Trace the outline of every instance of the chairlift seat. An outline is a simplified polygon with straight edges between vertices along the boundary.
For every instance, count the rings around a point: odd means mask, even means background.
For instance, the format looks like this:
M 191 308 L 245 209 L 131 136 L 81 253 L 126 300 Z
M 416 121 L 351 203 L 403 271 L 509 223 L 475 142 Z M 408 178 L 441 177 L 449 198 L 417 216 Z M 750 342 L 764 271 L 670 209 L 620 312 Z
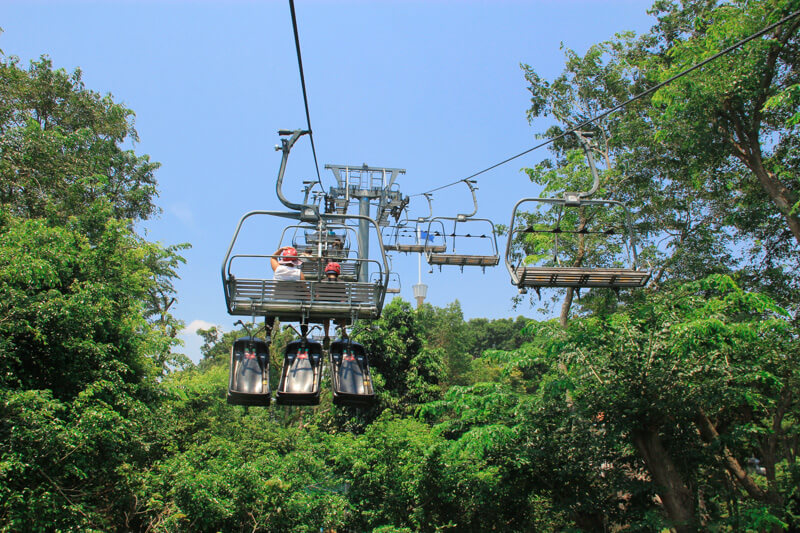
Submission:
M 499 262 L 499 256 L 493 255 L 469 255 L 447 254 L 428 254 L 427 259 L 428 263 L 432 265 L 445 265 L 468 266 L 496 266 Z
M 384 289 L 380 283 L 341 282 L 331 283 L 319 281 L 287 281 L 255 279 L 241 279 L 231 276 L 225 283 L 230 314 L 242 316 L 262 315 L 279 317 L 284 322 L 307 320 L 309 322 L 321 322 L 328 319 L 375 319 L 379 317 Z
M 399 243 L 391 246 L 385 246 L 386 250 L 408 253 L 424 253 L 429 250 L 432 253 L 442 253 L 446 251 L 446 245 L 435 245 L 427 244 L 427 248 L 425 244 L 407 244 Z
M 651 275 L 649 271 L 621 268 L 546 267 L 519 267 L 515 270 L 518 282 L 514 284 L 520 287 L 528 287 L 537 288 L 541 287 L 606 288 L 632 288 L 645 286 Z

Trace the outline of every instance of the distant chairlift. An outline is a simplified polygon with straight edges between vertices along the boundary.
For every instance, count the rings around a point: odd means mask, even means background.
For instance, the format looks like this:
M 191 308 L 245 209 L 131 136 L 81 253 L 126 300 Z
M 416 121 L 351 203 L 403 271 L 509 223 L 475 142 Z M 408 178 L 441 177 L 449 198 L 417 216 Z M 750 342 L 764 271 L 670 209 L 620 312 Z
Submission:
M 625 204 L 619 201 L 600 199 L 588 199 L 599 188 L 599 178 L 590 149 L 581 133 L 574 132 L 580 141 L 587 158 L 594 182 L 591 190 L 586 192 L 565 192 L 563 198 L 527 198 L 519 200 L 512 210 L 511 221 L 506 250 L 505 262 L 511 277 L 512 284 L 518 287 L 521 293 L 525 293 L 528 288 L 534 288 L 538 294 L 541 287 L 582 288 L 602 287 L 615 289 L 645 286 L 651 275 L 650 271 L 638 269 L 637 262 L 636 244 L 630 214 Z M 622 233 L 623 244 L 627 252 L 627 267 L 568 267 L 560 265 L 559 250 L 559 236 L 565 234 L 574 234 L 581 238 L 586 235 L 597 234 L 609 237 Z M 624 215 L 624 230 L 619 232 L 614 228 L 604 228 L 598 231 L 582 227 L 570 230 L 561 228 L 562 213 L 567 209 L 580 209 L 593 206 L 602 209 L 620 208 Z M 553 264 L 546 266 L 525 264 L 523 259 L 515 265 L 512 261 L 512 246 L 514 235 L 521 233 L 548 233 L 553 235 Z M 537 228 L 529 226 L 515 228 L 517 212 L 520 206 L 528 202 L 548 205 L 559 210 L 555 227 L 547 229 Z
M 281 236 L 281 245 L 287 241 L 287 234 L 291 232 L 291 245 L 296 248 L 303 261 L 302 269 L 306 279 L 310 281 L 322 279 L 324 275 L 324 269 L 328 262 L 333 261 L 340 263 L 341 267 L 340 281 L 357 282 L 358 271 L 356 258 L 351 254 L 350 243 L 356 240 L 354 227 L 343 224 L 328 224 L 325 231 L 320 231 L 316 225 L 307 225 L 296 225 L 285 228 Z
M 388 283 L 386 289 L 386 294 L 399 294 L 401 291 L 401 281 L 398 273 L 393 271 L 391 257 L 387 256 L 389 260 L 390 269 Z M 375 282 L 379 282 L 378 276 L 379 272 L 375 272 L 370 275 L 370 281 Z
M 424 248 L 427 262 L 431 265 L 450 265 L 460 266 L 463 270 L 463 266 L 478 266 L 484 269 L 488 266 L 496 266 L 499 262 L 499 257 L 495 229 L 491 220 L 485 219 L 472 218 L 477 212 L 478 206 L 475 191 L 474 181 L 464 180 L 472 195 L 474 208 L 471 214 L 458 214 L 454 217 L 435 217 L 429 220 L 426 235 L 431 236 L 432 230 L 436 224 L 441 224 L 445 221 L 453 221 L 453 232 L 444 236 L 450 238 L 449 252 L 439 252 L 430 244 L 426 241 Z M 469 246 L 465 253 L 459 253 L 456 244 L 459 239 L 463 243 L 471 241 L 480 243 L 476 246 Z
M 407 217 L 394 226 L 389 226 L 387 242 L 385 246 L 387 251 L 395 251 L 405 253 L 425 253 L 427 248 L 436 253 L 442 253 L 446 251 L 445 228 L 441 220 L 432 226 L 428 223 L 433 217 L 431 194 L 425 194 L 429 209 L 429 215 L 412 220 Z

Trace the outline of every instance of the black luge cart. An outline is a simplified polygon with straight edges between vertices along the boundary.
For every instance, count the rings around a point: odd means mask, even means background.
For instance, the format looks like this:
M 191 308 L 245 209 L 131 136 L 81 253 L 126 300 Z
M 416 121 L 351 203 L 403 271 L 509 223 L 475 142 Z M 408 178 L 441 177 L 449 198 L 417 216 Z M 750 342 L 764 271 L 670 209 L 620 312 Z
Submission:
M 320 343 L 302 339 L 288 343 L 284 353 L 284 361 L 281 373 L 279 385 L 276 394 L 276 402 L 281 405 L 319 405 L 322 370 L 322 347 Z
M 234 405 L 268 406 L 270 402 L 269 367 L 269 344 L 263 340 L 251 336 L 236 339 L 231 349 L 229 383 L 227 395 L 227 403 Z
M 335 405 L 359 407 L 368 407 L 374 403 L 375 397 L 366 350 L 361 344 L 353 342 L 349 339 L 340 339 L 330 344 L 331 381 L 333 390 L 333 401 Z

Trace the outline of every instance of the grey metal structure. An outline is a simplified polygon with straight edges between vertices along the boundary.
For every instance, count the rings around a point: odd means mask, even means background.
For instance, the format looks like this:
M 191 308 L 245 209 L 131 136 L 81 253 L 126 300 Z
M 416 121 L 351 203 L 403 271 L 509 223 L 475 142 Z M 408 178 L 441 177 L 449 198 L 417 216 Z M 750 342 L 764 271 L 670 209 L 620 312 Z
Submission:
M 425 217 L 418 217 L 414 222 L 407 218 L 390 227 L 390 243 L 385 243 L 386 250 L 407 253 L 425 253 L 426 247 L 435 253 L 442 253 L 446 251 L 444 236 L 445 231 L 443 223 L 440 221 L 432 232 L 427 223 L 433 218 L 431 195 L 427 193 L 423 193 L 428 202 L 429 210 L 429 215 Z M 421 233 L 424 227 L 426 241 L 421 243 Z
M 389 280 L 389 269 L 378 223 L 368 216 L 339 213 L 320 213 L 318 206 L 307 203 L 311 186 L 306 187 L 304 203 L 296 204 L 286 199 L 282 192 L 282 183 L 290 150 L 299 137 L 309 132 L 301 130 L 290 131 L 280 130 L 281 144 L 275 148 L 283 152 L 276 187 L 278 199 L 292 211 L 252 211 L 244 215 L 238 223 L 222 264 L 221 273 L 227 310 L 231 315 L 276 317 L 284 321 L 298 321 L 305 324 L 333 319 L 374 319 L 380 316 Z M 363 234 L 368 235 L 370 225 L 375 228 L 381 261 L 369 260 L 369 254 L 359 247 L 357 258 L 337 256 L 345 265 L 344 271 L 352 271 L 350 280 L 331 282 L 319 280 L 319 275 L 303 281 L 274 281 L 270 263 L 271 255 L 256 253 L 232 253 L 244 223 L 258 216 L 279 217 L 301 222 L 294 226 L 319 237 L 315 240 L 306 238 L 311 254 L 309 258 L 323 268 L 322 262 L 331 259 L 326 255 L 332 252 L 325 243 L 331 229 L 335 236 L 338 229 L 347 228 L 356 223 L 359 227 L 359 245 Z M 256 267 L 253 271 L 262 275 L 242 274 L 237 269 L 247 262 Z M 378 276 L 375 282 L 368 282 L 368 264 L 373 264 Z M 313 253 L 315 243 L 317 254 Z
M 360 281 L 340 281 L 333 283 L 325 281 L 274 281 L 269 265 L 271 254 L 234 254 L 233 250 L 243 224 L 253 216 L 273 216 L 298 219 L 302 214 L 273 211 L 253 211 L 244 215 L 238 224 L 223 261 L 221 272 L 227 310 L 232 315 L 250 316 L 254 315 L 278 317 L 282 322 L 297 321 L 306 323 L 323 322 L 328 319 L 374 319 L 380 316 L 389 280 L 389 268 L 378 230 L 378 244 L 384 262 L 373 260 L 347 259 L 358 266 L 365 260 L 375 267 L 378 274 L 376 282 Z M 244 269 L 244 262 L 261 264 L 265 275 L 258 277 L 236 275 L 237 267 Z M 355 215 L 320 214 L 320 223 L 324 226 L 325 221 L 340 223 L 346 219 L 355 219 L 360 222 L 362 217 Z M 377 226 L 374 220 L 367 219 L 367 223 Z
M 426 239 L 424 248 L 427 262 L 431 265 L 449 265 L 460 266 L 463 270 L 463 266 L 478 266 L 484 269 L 488 266 L 496 266 L 499 262 L 499 256 L 495 230 L 493 222 L 489 219 L 471 218 L 477 213 L 478 207 L 474 181 L 465 180 L 464 182 L 469 188 L 472 195 L 474 210 L 468 214 L 458 214 L 454 217 L 434 217 L 429 220 L 427 234 L 430 235 L 435 223 L 445 221 L 453 221 L 453 233 L 446 236 L 452 237 L 448 251 L 437 251 Z M 488 250 L 491 254 L 457 253 L 456 240 L 459 237 L 484 239 L 489 242 Z M 461 235 L 458 234 L 458 224 L 468 224 L 472 228 L 478 226 L 489 229 L 487 233 L 477 234 L 470 233 Z
M 592 188 L 585 192 L 565 192 L 562 198 L 525 198 L 518 201 L 512 211 L 505 256 L 505 263 L 511 277 L 512 284 L 518 287 L 521 293 L 527 292 L 527 288 L 533 288 L 538 292 L 541 287 L 584 288 L 604 287 L 613 289 L 639 287 L 645 286 L 652 272 L 639 269 L 635 237 L 629 211 L 624 203 L 615 200 L 595 199 L 588 198 L 599 188 L 599 178 L 591 152 L 581 132 L 574 132 L 578 138 L 586 155 L 593 178 Z M 617 207 L 623 210 L 625 217 L 627 241 L 628 263 L 627 268 L 541 266 L 524 265 L 522 260 L 515 265 L 512 261 L 511 252 L 514 235 L 523 232 L 542 231 L 527 227 L 522 229 L 514 228 L 517 212 L 520 206 L 527 202 L 544 203 L 561 207 L 578 208 L 585 206 Z M 567 232 L 558 228 L 549 232 L 554 234 L 554 257 L 558 257 L 558 234 Z M 570 233 L 584 234 L 590 233 L 583 228 Z M 608 234 L 612 232 L 602 232 Z
M 390 216 L 399 217 L 399 213 L 408 200 L 403 198 L 396 182 L 398 176 L 405 173 L 405 169 L 376 167 L 371 167 L 365 164 L 360 166 L 336 165 L 329 164 L 324 167 L 331 170 L 337 182 L 329 191 L 330 205 L 337 214 L 346 214 L 351 201 L 358 201 L 360 220 L 359 224 L 358 239 L 359 260 L 369 258 L 369 235 L 366 221 L 370 216 L 370 207 L 374 202 L 376 209 L 374 219 L 379 227 L 388 225 Z M 360 266 L 359 279 L 368 279 L 369 275 L 368 262 L 362 262 Z

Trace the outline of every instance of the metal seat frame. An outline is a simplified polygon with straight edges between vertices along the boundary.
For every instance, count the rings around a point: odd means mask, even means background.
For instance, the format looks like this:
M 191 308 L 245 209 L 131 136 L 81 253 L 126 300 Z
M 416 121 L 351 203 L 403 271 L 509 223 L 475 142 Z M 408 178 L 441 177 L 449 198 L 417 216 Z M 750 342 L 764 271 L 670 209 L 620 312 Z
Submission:
M 432 217 L 428 224 L 428 234 L 430 234 L 431 225 L 436 222 L 444 225 L 444 221 L 453 221 L 453 228 L 451 245 L 448 252 L 441 252 L 436 250 L 426 242 L 424 249 L 428 264 L 437 266 L 450 265 L 462 267 L 467 266 L 478 266 L 483 268 L 495 266 L 499 263 L 499 256 L 495 228 L 492 220 L 480 218 L 471 218 L 477 213 L 478 207 L 474 181 L 467 180 L 463 181 L 469 188 L 472 195 L 474 208 L 470 214 L 458 214 L 454 217 Z M 458 235 L 457 229 L 459 224 L 487 223 L 490 229 L 490 237 L 479 235 L 473 236 L 469 234 L 464 235 L 465 238 L 487 238 L 491 244 L 492 255 L 466 254 L 456 254 L 455 241 Z
M 439 222 L 440 232 L 438 228 L 434 233 L 441 235 L 442 240 L 442 244 L 429 244 L 428 239 L 429 233 L 426 234 L 426 240 L 424 243 L 420 242 L 420 236 L 423 225 L 430 231 L 430 225 L 424 225 L 433 218 L 431 195 L 427 193 L 423 193 L 428 202 L 429 211 L 429 215 L 412 220 L 407 217 L 403 221 L 392 227 L 394 231 L 390 235 L 391 243 L 384 244 L 387 251 L 395 251 L 405 253 L 425 253 L 426 246 L 436 253 L 442 253 L 446 251 L 445 236 L 445 229 L 443 223 Z M 400 235 L 402 231 L 409 231 L 413 233 L 414 237 L 414 243 L 402 242 Z M 414 227 L 412 231 L 412 223 Z
M 635 238 L 630 213 L 626 205 L 620 201 L 588 198 L 599 188 L 599 179 L 591 152 L 581 132 L 574 132 L 582 146 L 590 167 L 594 181 L 592 189 L 586 192 L 565 192 L 563 198 L 525 198 L 518 201 L 512 211 L 505 256 L 505 263 L 511 278 L 511 283 L 519 288 L 521 293 L 526 292 L 527 288 L 533 288 L 538 292 L 541 287 L 570 288 L 592 288 L 601 287 L 614 289 L 643 287 L 649 280 L 652 272 L 639 269 Z M 521 261 L 517 264 L 513 264 L 511 254 L 514 235 L 526 230 L 515 230 L 514 225 L 519 206 L 527 202 L 542 203 L 567 207 L 595 206 L 618 207 L 622 209 L 625 216 L 628 258 L 628 268 L 537 266 L 525 266 Z M 556 234 L 555 247 L 555 256 L 558 252 L 558 237 Z
M 338 281 L 334 283 L 325 281 L 281 281 L 272 279 L 272 272 L 268 262 L 271 255 L 259 254 L 236 254 L 232 253 L 243 224 L 253 216 L 274 216 L 288 218 L 299 218 L 299 213 L 271 211 L 251 211 L 240 219 L 222 264 L 221 273 L 226 304 L 229 314 L 245 316 L 274 316 L 285 322 L 294 321 L 309 323 L 319 323 L 329 319 L 372 319 L 380 317 L 389 280 L 388 264 L 378 230 L 378 243 L 383 261 L 353 259 L 355 263 L 367 262 L 377 267 L 377 282 Z M 265 276 L 258 278 L 240 278 L 235 275 L 235 263 L 240 258 L 263 258 Z M 358 215 L 325 214 L 320 216 L 321 226 L 328 220 L 340 222 L 346 219 L 362 219 L 378 227 L 371 218 Z

